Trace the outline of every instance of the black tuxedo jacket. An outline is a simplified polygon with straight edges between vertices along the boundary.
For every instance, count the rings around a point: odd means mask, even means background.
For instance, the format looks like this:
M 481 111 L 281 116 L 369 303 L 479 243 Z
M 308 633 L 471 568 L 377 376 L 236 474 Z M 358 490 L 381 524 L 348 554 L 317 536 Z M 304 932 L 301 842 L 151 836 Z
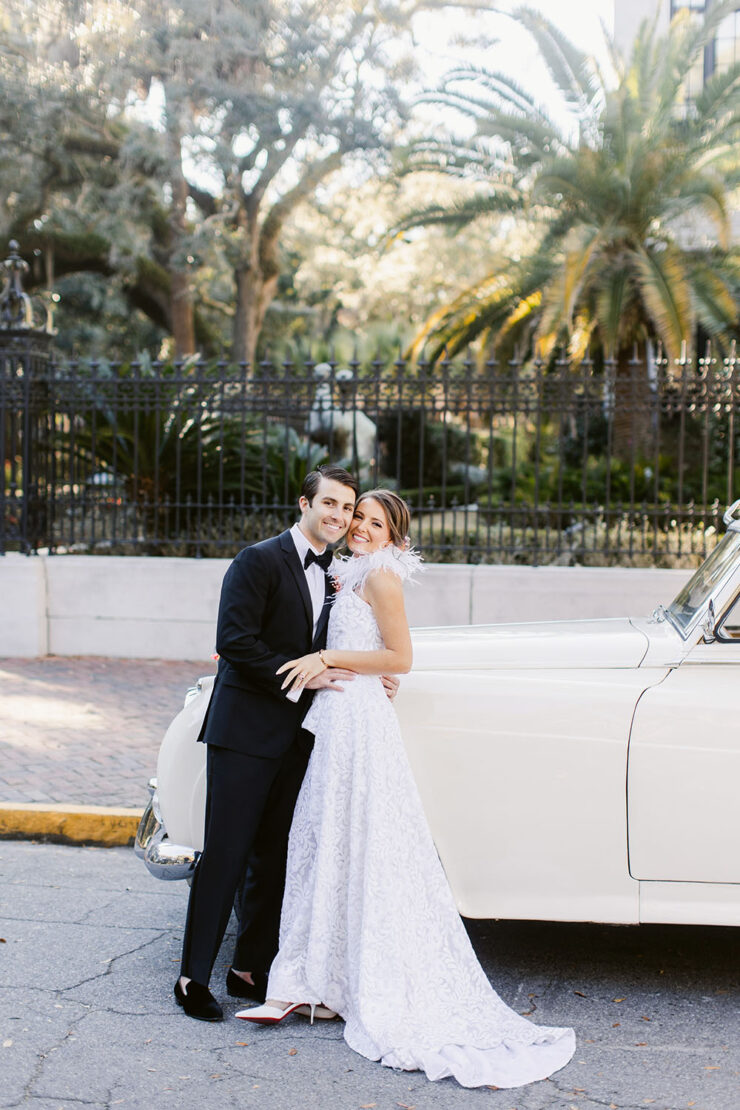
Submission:
M 268 758 L 280 757 L 301 732 L 301 722 L 313 697 L 311 691 L 304 691 L 297 703 L 291 702 L 280 688 L 285 676 L 275 673 L 284 662 L 325 646 L 332 587 L 328 577 L 324 607 L 313 637 L 313 610 L 305 574 L 289 531 L 242 550 L 232 562 L 223 580 L 218 617 L 216 649 L 220 657 L 211 701 L 198 739 L 212 745 Z

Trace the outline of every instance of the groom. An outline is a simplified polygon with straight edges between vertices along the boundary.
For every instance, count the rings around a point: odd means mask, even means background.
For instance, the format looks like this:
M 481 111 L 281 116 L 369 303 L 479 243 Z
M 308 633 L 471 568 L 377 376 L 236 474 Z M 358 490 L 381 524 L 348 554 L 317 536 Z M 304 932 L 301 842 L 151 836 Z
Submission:
M 312 736 L 300 727 L 313 694 L 303 692 L 296 703 L 287 698 L 276 672 L 284 662 L 325 646 L 332 586 L 325 572 L 332 557 L 326 546 L 340 541 L 351 523 L 358 487 L 356 480 L 340 466 L 324 465 L 306 476 L 299 501 L 301 521 L 278 536 L 243 549 L 232 562 L 223 581 L 218 618 L 216 648 L 220 658 L 212 697 L 199 738 L 207 744 L 207 792 L 204 848 L 193 876 L 184 938 L 180 978 L 175 985 L 175 997 L 188 1016 L 207 1021 L 222 1021 L 224 1012 L 207 987 L 239 884 L 248 874 L 240 900 L 240 923 L 234 958 L 226 983 L 229 995 L 263 1001 L 269 967 L 277 951 L 280 914 L 284 886 L 288 836 L 294 807 L 310 755 Z M 342 689 L 341 683 L 353 679 L 353 672 L 330 668 L 306 684 L 307 691 L 325 688 Z

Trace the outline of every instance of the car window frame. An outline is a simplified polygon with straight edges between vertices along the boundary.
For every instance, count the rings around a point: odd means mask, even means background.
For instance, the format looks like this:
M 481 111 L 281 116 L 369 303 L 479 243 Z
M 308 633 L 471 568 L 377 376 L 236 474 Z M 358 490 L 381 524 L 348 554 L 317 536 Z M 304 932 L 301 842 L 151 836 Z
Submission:
M 683 624 L 674 608 L 675 603 L 682 593 L 690 584 L 693 579 L 703 568 L 707 559 L 695 571 L 692 578 L 673 600 L 665 610 L 665 616 L 684 641 L 690 641 L 693 635 L 706 619 L 710 602 L 714 602 L 721 594 L 734 573 L 737 573 L 737 566 L 731 565 L 717 581 L 713 582 L 710 589 L 687 623 Z M 733 532 L 737 535 L 740 531 L 740 526 L 729 527 L 720 544 L 727 540 Z M 729 608 L 723 605 L 723 614 L 729 614 Z M 715 620 L 713 632 L 717 627 L 720 620 Z M 736 642 L 728 639 L 727 642 Z
M 716 620 L 713 632 L 714 632 L 715 642 L 730 644 L 740 644 L 740 633 L 736 636 L 729 636 L 721 634 L 723 627 L 733 611 L 740 603 L 740 588 L 738 588 L 730 601 L 725 607 L 720 617 Z M 738 626 L 740 629 L 740 621 Z

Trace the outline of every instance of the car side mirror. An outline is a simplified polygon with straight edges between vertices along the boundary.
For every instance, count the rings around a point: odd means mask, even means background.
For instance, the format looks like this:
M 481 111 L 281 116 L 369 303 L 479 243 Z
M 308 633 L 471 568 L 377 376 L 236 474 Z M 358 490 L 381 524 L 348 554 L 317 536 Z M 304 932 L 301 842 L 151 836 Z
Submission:
M 703 642 L 707 644 L 715 642 L 716 638 L 716 616 L 713 601 L 710 599 L 705 619 L 702 625 L 702 634 Z

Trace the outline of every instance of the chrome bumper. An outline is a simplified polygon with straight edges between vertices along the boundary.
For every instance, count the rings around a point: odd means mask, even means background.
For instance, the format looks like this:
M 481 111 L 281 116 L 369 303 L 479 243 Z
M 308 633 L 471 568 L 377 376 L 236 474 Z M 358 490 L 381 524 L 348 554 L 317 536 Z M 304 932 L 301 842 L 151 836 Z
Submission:
M 179 880 L 191 877 L 200 853 L 192 848 L 171 843 L 168 838 L 159 808 L 156 779 L 150 779 L 148 786 L 151 795 L 138 827 L 134 847 L 135 854 L 142 859 L 150 873 L 156 878 L 164 880 Z

